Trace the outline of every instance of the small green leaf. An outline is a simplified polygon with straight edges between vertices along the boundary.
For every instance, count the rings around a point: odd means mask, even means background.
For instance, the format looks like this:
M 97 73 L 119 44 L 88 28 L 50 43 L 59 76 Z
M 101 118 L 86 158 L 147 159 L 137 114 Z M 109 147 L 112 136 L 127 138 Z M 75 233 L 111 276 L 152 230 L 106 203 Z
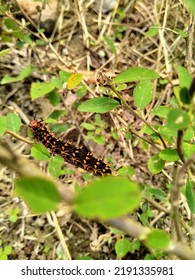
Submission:
M 189 73 L 184 67 L 180 66 L 177 67 L 177 68 L 179 79 L 180 88 L 184 88 L 189 89 L 191 85 L 193 79 L 191 75 Z
M 105 136 L 103 135 L 96 135 L 93 140 L 94 140 L 94 142 L 100 145 L 104 145 L 105 143 Z
M 21 120 L 16 114 L 12 113 L 8 113 L 7 118 L 7 128 L 15 133 L 18 133 L 19 129 L 20 131 L 21 124 Z
M 160 250 L 165 249 L 169 246 L 170 240 L 170 239 L 169 235 L 165 232 L 162 231 L 158 229 L 153 229 L 147 236 L 146 240 L 145 241 L 146 246 L 152 249 L 155 249 Z
M 163 160 L 167 161 L 172 162 L 176 161 L 180 159 L 178 154 L 176 150 L 171 148 L 166 148 L 159 153 L 159 157 Z
M 10 75 L 5 75 L 1 81 L 1 84 L 6 84 L 11 83 L 18 82 L 23 80 L 30 75 L 33 71 L 34 70 L 30 67 L 25 67 L 27 68 L 24 68 L 18 76 L 14 77 L 8 76 Z
M 40 160 L 44 161 L 45 160 L 49 160 L 51 156 L 50 152 L 41 144 L 35 144 L 31 149 L 31 156 L 32 156 L 37 159 Z
M 195 152 L 195 144 L 186 143 L 182 143 L 184 144 L 181 146 L 183 146 L 183 150 L 184 154 L 188 160 Z
M 7 126 L 7 120 L 5 116 L 1 116 L 0 119 L 0 136 L 3 135 L 6 130 Z
M 1 253 L 3 254 L 0 254 L 0 260 L 8 260 L 8 258 L 6 254 L 5 253 Z
M 55 177 L 58 177 L 63 174 L 63 171 L 61 169 L 64 162 L 64 159 L 61 157 L 57 155 L 57 156 L 51 158 L 50 163 L 49 161 L 48 169 L 51 175 Z
M 54 110 L 49 116 L 48 118 L 51 119 L 56 120 L 61 116 L 66 114 L 68 112 L 65 110 Z
M 166 197 L 164 192 L 158 188 L 151 187 L 147 187 L 146 190 L 146 195 L 149 196 L 153 196 L 160 200 L 164 200 L 165 198 Z
M 189 11 L 191 11 L 194 15 L 195 13 L 195 4 L 194 0 L 185 0 L 186 3 L 188 7 Z
M 192 138 L 194 138 L 194 131 L 192 127 L 189 127 L 185 132 L 183 138 L 183 140 L 187 141 L 191 141 Z
M 101 113 L 105 113 L 110 111 L 117 107 L 119 104 L 119 102 L 111 98 L 105 97 L 98 97 L 86 101 L 82 103 L 78 106 L 78 110 L 82 112 L 88 112 Z
M 4 56 L 5 55 L 11 51 L 11 50 L 12 49 L 9 48 L 5 49 L 1 51 L 0 52 L 0 57 Z
M 95 126 L 93 124 L 84 122 L 80 125 L 83 129 L 84 128 L 87 130 L 95 130 Z
M 116 87 L 116 91 L 121 91 L 127 88 L 127 84 L 120 84 L 120 85 Z
M 159 78 L 159 75 L 153 70 L 145 68 L 137 67 L 133 67 L 126 70 L 113 79 L 113 82 L 116 83 L 134 82 L 139 81 L 147 80 L 151 80 Z
M 59 72 L 59 76 L 62 82 L 67 82 L 68 79 L 71 75 L 72 74 L 68 72 L 63 70 L 60 70 Z
M 135 169 L 131 166 L 125 166 L 121 168 L 117 171 L 118 175 L 123 176 L 131 176 L 135 174 Z
M 185 104 L 189 105 L 191 101 L 191 95 L 188 89 L 186 88 L 181 88 L 180 93 L 180 99 L 183 104 Z
M 12 251 L 12 247 L 8 245 L 4 247 L 4 252 L 6 255 L 10 255 Z
M 42 82 L 43 83 L 38 82 L 36 83 L 32 83 L 31 86 L 30 94 L 32 99 L 33 100 L 43 96 L 47 94 L 53 90 L 54 90 L 55 86 L 54 85 L 50 83 L 46 83 Z
M 76 259 L 79 260 L 94 260 L 92 257 L 88 256 L 80 256 Z
M 114 55 L 115 56 L 115 60 L 117 56 L 117 51 L 112 39 L 111 39 L 107 36 L 105 34 L 104 39 L 105 41 L 108 46 L 108 47 Z
M 141 197 L 141 193 L 137 184 L 131 181 L 126 178 L 121 177 L 107 176 L 89 183 L 87 187 L 82 190 L 78 195 L 75 200 L 74 206 L 75 210 L 78 214 L 83 215 L 89 218 L 99 218 L 103 220 L 112 218 L 120 216 L 132 211 L 138 207 Z
M 162 118 L 167 118 L 167 116 L 169 112 L 169 111 L 172 109 L 166 106 L 158 106 L 160 107 L 153 108 L 151 111 L 152 114 Z
M 63 87 L 62 81 L 60 79 L 54 78 L 51 80 L 51 84 L 53 84 L 55 88 L 56 87 L 58 89 L 62 89 Z
M 59 124 L 56 124 L 51 127 L 51 131 L 55 133 L 58 133 L 67 131 L 71 126 L 71 124 L 67 123 L 63 123 Z
M 178 35 L 182 38 L 187 38 L 188 36 L 188 31 L 186 30 L 184 30 L 176 28 L 173 30 L 178 33 Z
M 48 93 L 48 95 L 50 102 L 53 106 L 57 106 L 59 104 L 60 100 L 60 96 L 56 90 L 52 90 L 52 91 Z
M 153 96 L 153 89 L 152 84 L 149 80 L 145 80 L 138 83 L 134 89 L 133 96 L 136 107 L 140 110 L 144 109 L 151 101 Z
M 175 108 L 170 111 L 167 118 L 167 125 L 170 130 L 175 131 L 181 130 L 185 128 L 189 125 L 190 121 L 190 119 L 187 112 L 184 111 L 178 108 Z
M 160 28 L 159 25 L 156 25 L 149 27 L 149 30 L 144 34 L 148 37 L 151 38 L 158 34 L 159 28 Z
M 160 158 L 158 154 L 157 154 L 155 155 L 154 155 L 149 159 L 148 164 L 149 171 L 154 174 L 157 174 L 161 172 L 164 167 L 165 163 L 165 161 Z
M 115 251 L 118 257 L 122 258 L 123 257 L 128 253 L 131 247 L 131 244 L 129 240 L 125 238 L 118 240 L 115 245 Z
M 123 231 L 113 227 L 109 227 L 110 232 L 115 235 L 124 235 L 124 232 Z
M 27 205 L 31 208 L 32 212 L 37 213 L 43 213 L 56 210 L 57 205 L 60 201 L 60 196 L 58 192 L 54 183 L 47 178 L 35 177 L 22 177 L 24 178 L 16 179 L 15 182 L 15 194 L 20 196 L 26 201 Z
M 195 192 L 193 192 L 194 182 L 190 182 L 189 178 L 187 181 L 186 188 L 186 196 L 188 204 L 189 207 L 192 213 L 195 214 Z
M 79 84 L 82 80 L 83 75 L 79 73 L 74 73 L 76 74 L 73 74 L 68 78 L 67 83 L 67 87 L 69 90 L 74 89 L 78 84 L 79 86 Z

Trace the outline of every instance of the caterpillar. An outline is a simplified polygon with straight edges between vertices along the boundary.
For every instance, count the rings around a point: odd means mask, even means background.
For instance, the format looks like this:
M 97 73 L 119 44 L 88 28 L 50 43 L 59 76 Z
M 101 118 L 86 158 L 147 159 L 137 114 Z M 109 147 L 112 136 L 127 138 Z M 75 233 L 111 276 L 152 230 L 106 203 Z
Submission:
M 81 147 L 77 147 L 73 145 L 68 141 L 64 142 L 59 138 L 56 137 L 55 134 L 50 131 L 42 121 L 31 120 L 29 124 L 30 129 L 33 133 L 35 139 L 39 141 L 47 148 L 48 148 L 53 155 L 57 154 L 61 156 L 65 161 L 83 169 L 88 171 L 92 171 L 96 175 L 102 176 L 112 174 L 111 170 L 108 164 L 104 163 L 102 160 L 94 158 L 91 152 L 89 152 L 87 148 L 82 146 Z

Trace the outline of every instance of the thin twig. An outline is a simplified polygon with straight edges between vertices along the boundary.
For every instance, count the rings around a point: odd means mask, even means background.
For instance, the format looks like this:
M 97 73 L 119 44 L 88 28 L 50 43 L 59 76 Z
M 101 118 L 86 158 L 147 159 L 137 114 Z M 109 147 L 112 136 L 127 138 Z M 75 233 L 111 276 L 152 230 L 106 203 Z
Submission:
M 18 139 L 28 144 L 33 144 L 34 142 L 30 140 L 28 140 L 28 139 L 23 137 L 18 134 L 14 133 L 14 132 L 8 129 L 6 129 L 6 133 L 11 135 L 17 139 Z
M 174 177 L 173 185 L 171 191 L 171 202 L 173 213 L 173 220 L 175 228 L 178 241 L 181 241 L 183 238 L 182 234 L 182 230 L 180 224 L 178 220 L 179 216 L 179 204 L 180 194 L 180 190 L 183 185 L 182 180 L 182 178 L 192 162 L 194 162 L 195 158 L 195 155 L 193 155 L 190 159 L 185 162 L 182 167 L 178 168 L 178 165 L 175 166 L 174 173 L 175 173 L 173 177 Z

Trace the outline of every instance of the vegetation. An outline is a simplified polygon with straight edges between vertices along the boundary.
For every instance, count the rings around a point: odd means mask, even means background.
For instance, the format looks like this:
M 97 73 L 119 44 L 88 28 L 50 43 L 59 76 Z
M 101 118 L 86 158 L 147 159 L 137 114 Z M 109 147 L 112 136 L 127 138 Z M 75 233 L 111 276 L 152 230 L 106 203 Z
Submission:
M 1 82 L 0 151 L 1 173 L 0 202 L 0 218 L 2 225 L 0 229 L 0 259 L 168 259 L 172 258 L 185 259 L 195 259 L 195 250 L 193 246 L 195 205 L 194 167 L 195 157 L 195 115 L 194 104 L 195 82 L 193 75 L 195 64 L 194 56 L 195 48 L 192 38 L 194 32 L 193 2 L 180 3 L 170 0 L 157 5 L 152 0 L 148 7 L 148 1 L 124 1 L 113 10 L 106 14 L 91 12 L 86 6 L 85 16 L 81 21 L 82 10 L 76 10 L 76 6 L 67 7 L 67 27 L 47 37 L 42 28 L 32 29 L 28 21 L 17 17 L 10 3 L 0 5 L 2 48 L 0 52 L 2 77 Z M 113 174 L 101 177 L 67 163 L 56 152 L 51 152 L 42 144 L 34 139 L 34 133 L 28 126 L 31 119 L 45 122 L 47 127 L 65 142 L 71 140 L 74 146 L 84 146 L 97 157 L 104 156 L 103 160 L 110 165 Z M 69 45 L 67 57 L 63 53 L 65 46 Z M 26 240 L 30 241 L 25 252 Z M 79 5 L 82 1 L 73 1 Z M 18 236 L 13 228 L 17 228 Z M 186 10 L 188 4 L 191 10 Z M 81 29 L 83 37 L 79 36 Z M 62 33 L 68 28 L 69 32 Z

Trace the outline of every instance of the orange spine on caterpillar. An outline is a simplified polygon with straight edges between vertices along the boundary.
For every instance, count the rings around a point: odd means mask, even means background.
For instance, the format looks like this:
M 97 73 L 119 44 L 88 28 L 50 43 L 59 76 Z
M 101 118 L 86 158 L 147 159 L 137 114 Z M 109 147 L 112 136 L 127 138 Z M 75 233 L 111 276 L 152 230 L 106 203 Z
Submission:
M 59 138 L 56 137 L 55 134 L 50 131 L 46 126 L 46 124 L 41 121 L 31 120 L 29 124 L 30 128 L 33 133 L 35 139 L 41 142 L 44 146 L 50 150 L 53 155 L 57 154 L 63 157 L 64 161 L 68 162 L 76 166 L 76 167 L 80 167 L 88 171 L 92 171 L 96 175 L 102 176 L 112 174 L 111 170 L 108 164 L 104 163 L 103 161 L 92 156 L 92 154 L 88 151 L 86 147 L 76 147 L 69 142 L 64 142 Z

